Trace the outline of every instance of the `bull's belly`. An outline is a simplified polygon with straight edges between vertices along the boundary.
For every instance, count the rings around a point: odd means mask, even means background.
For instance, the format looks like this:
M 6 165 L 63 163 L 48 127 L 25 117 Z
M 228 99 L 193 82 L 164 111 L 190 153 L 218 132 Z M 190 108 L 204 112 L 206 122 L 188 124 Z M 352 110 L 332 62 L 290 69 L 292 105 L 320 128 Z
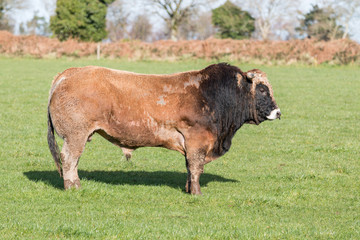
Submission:
M 129 148 L 134 149 L 141 147 L 162 147 L 180 152 L 180 153 L 185 154 L 185 140 L 182 134 L 174 128 L 167 126 L 162 125 L 149 127 L 150 126 L 134 126 L 136 125 L 129 126 L 129 123 L 125 124 L 118 124 L 102 128 L 97 132 L 111 142 L 121 147 Z

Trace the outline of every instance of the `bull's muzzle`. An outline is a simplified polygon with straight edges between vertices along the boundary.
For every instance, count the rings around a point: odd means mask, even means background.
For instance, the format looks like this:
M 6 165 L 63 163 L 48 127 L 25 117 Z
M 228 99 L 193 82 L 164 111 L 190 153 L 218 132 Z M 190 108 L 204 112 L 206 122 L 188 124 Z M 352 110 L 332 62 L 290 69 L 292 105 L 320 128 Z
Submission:
M 281 116 L 281 112 L 279 108 L 276 108 L 278 109 L 273 109 L 275 110 L 271 111 L 270 115 L 267 116 L 267 119 L 270 120 L 274 120 L 278 118 L 279 120 Z

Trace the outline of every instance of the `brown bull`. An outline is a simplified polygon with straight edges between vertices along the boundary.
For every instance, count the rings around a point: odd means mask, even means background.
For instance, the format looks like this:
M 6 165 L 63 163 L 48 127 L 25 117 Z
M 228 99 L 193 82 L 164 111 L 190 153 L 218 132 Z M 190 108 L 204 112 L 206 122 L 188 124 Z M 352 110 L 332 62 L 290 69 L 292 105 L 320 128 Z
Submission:
M 162 147 L 178 151 L 185 156 L 188 173 L 186 184 L 186 192 L 193 194 L 201 194 L 199 180 L 204 165 L 221 156 L 229 150 L 232 138 L 237 130 L 245 123 L 253 123 L 258 124 L 267 119 L 273 120 L 280 117 L 280 111 L 276 104 L 271 86 L 267 79 L 266 74 L 256 69 L 244 73 L 239 68 L 222 63 L 212 65 L 200 71 L 192 71 L 167 75 L 147 75 L 92 66 L 67 69 L 54 79 L 50 92 L 48 111 L 48 143 L 59 172 L 63 176 L 65 189 L 81 186 L 78 174 L 78 162 L 86 143 L 95 132 L 99 134 L 122 149 L 129 159 L 133 150 L 140 147 Z M 61 154 L 55 140 L 54 129 L 64 142 Z

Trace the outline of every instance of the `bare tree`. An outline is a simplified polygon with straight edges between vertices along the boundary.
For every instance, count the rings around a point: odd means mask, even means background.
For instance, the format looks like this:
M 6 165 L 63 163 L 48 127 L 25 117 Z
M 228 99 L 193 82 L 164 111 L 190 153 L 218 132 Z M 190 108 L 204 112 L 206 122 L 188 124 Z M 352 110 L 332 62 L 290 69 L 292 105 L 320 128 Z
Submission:
M 348 37 L 349 33 L 349 24 L 351 20 L 355 17 L 360 17 L 360 0 L 333 0 L 327 4 L 331 4 L 338 17 L 339 22 L 343 27 L 344 25 L 344 32 L 342 38 L 344 39 Z
M 108 37 L 109 37 L 111 41 L 117 41 L 124 38 L 129 37 L 129 33 L 127 29 L 129 23 L 128 20 L 130 14 L 129 13 L 125 11 L 122 0 L 117 0 L 110 5 L 109 5 L 106 18 L 107 18 L 107 25 Z
M 323 41 L 327 41 L 341 38 L 343 34 L 343 26 L 338 24 L 338 17 L 334 11 L 331 6 L 321 7 L 320 8 L 317 4 L 312 6 L 312 9 L 304 15 L 301 21 L 300 25 L 297 29 L 297 31 L 306 36 L 312 38 L 318 39 Z
M 3 0 L 0 0 L 0 30 L 9 30 L 10 28 L 9 20 L 8 19 L 6 15 L 6 14 L 8 10 L 8 6 L 7 1 Z
M 149 18 L 145 15 L 141 14 L 143 15 L 138 15 L 132 23 L 131 32 L 130 30 L 130 35 L 132 39 L 137 39 L 143 41 L 148 41 L 150 36 L 151 36 L 152 30 L 152 26 L 150 23 Z
M 211 24 L 211 16 L 212 16 L 211 12 L 205 12 L 197 16 L 197 18 L 196 25 L 197 25 L 196 29 L 197 35 L 197 39 L 203 40 L 215 35 L 216 31 L 215 27 Z
M 180 0 L 147 0 L 147 2 L 152 4 L 158 9 L 154 12 L 163 19 L 166 23 L 168 27 L 170 38 L 175 41 L 178 39 L 178 29 L 181 23 L 192 14 L 195 9 L 199 4 L 199 1 L 193 0 L 188 1 Z
M 182 39 L 196 39 L 203 40 L 209 38 L 209 37 L 214 35 L 216 31 L 214 26 L 211 23 L 211 12 L 203 12 L 203 13 L 191 15 L 184 21 L 180 24 L 179 29 L 179 37 Z
M 21 0 L 0 0 L 0 30 L 12 30 L 13 26 L 12 23 L 14 20 L 14 15 L 12 11 L 16 9 L 24 8 L 26 4 Z
M 56 6 L 56 0 L 42 0 L 45 8 L 48 13 L 49 11 L 49 14 L 50 16 L 55 14 Z
M 291 25 L 295 26 L 298 22 L 297 15 L 299 6 L 301 2 L 300 0 L 249 0 L 238 0 L 237 2 L 243 8 L 250 12 L 252 16 L 256 19 L 255 23 L 256 27 L 256 32 L 260 39 L 267 40 L 273 38 L 277 35 L 282 34 L 279 30 L 282 29 L 284 30 L 286 25 L 287 29 Z
M 49 22 L 46 21 L 45 17 L 41 17 L 38 15 L 38 11 L 35 11 L 34 14 L 33 18 L 26 23 L 27 29 L 28 34 L 35 35 L 50 36 L 51 30 L 50 32 Z
M 197 34 L 198 16 L 196 15 L 189 15 L 179 24 L 178 29 L 177 35 L 178 39 L 195 39 L 197 38 Z

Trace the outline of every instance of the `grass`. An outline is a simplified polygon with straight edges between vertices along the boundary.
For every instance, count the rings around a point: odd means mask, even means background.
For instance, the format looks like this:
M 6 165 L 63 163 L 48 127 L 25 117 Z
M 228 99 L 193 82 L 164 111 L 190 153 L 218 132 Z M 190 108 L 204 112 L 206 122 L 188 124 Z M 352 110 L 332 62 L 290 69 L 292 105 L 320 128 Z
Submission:
M 210 63 L 205 61 L 165 62 L 129 62 L 122 60 L 59 60 L 13 59 L 1 57 L 0 65 L 0 239 L 7 239 L 178 239 L 360 239 L 360 233 L 360 80 L 360 71 L 359 67 L 301 66 L 253 66 L 235 63 L 244 70 L 256 67 L 267 72 L 283 115 L 281 121 L 265 122 L 259 126 L 247 125 L 242 127 L 235 136 L 232 147 L 226 155 L 206 166 L 201 181 L 203 196 L 198 197 L 185 194 L 183 190 L 186 176 L 185 161 L 179 153 L 159 148 L 144 148 L 136 150 L 131 161 L 127 162 L 119 149 L 97 135 L 88 144 L 79 164 L 82 190 L 62 191 L 62 182 L 57 173 L 46 143 L 46 112 L 48 93 L 53 76 L 71 66 L 98 65 L 145 73 L 168 73 L 203 68 Z

